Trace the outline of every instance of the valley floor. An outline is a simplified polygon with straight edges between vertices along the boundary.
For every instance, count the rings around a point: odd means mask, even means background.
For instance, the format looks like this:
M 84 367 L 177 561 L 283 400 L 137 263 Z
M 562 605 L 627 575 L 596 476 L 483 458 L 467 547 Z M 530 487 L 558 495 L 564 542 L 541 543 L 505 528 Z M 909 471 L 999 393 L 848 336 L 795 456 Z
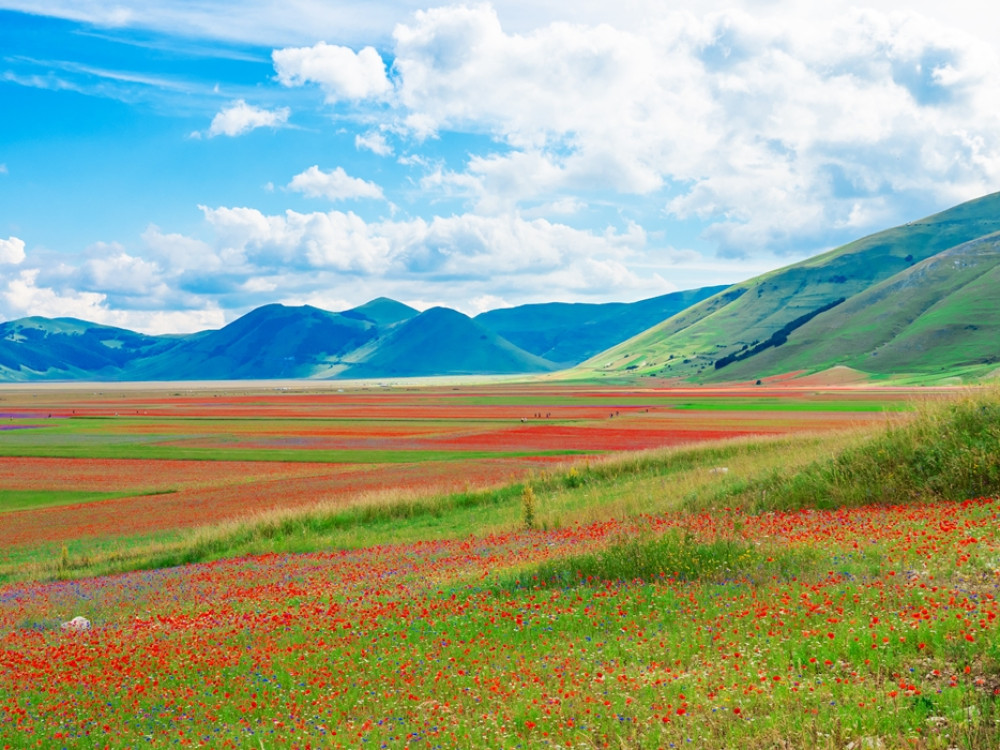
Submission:
M 4 548 L 0 592 L 0 748 L 249 747 L 635 747 L 993 748 L 1000 744 L 1000 591 L 1000 399 L 992 392 L 958 400 L 879 391 L 605 391 L 582 389 L 516 391 L 500 389 L 339 395 L 205 394 L 129 401 L 95 399 L 0 406 L 20 426 L 0 463 L 0 534 L 14 527 L 37 531 Z M 163 510 L 157 530 L 137 532 L 123 511 L 119 536 L 93 521 L 95 509 L 145 497 L 151 503 L 226 483 L 250 504 L 323 472 L 481 462 L 478 451 L 490 442 L 513 463 L 507 483 L 446 493 L 431 489 L 257 513 L 192 530 Z M 616 434 L 656 436 L 665 423 L 689 436 L 710 429 L 723 434 L 652 451 L 606 455 L 599 440 L 578 443 L 580 430 L 608 441 L 612 422 Z M 326 440 L 300 449 L 316 461 L 268 460 L 276 440 Z M 154 462 L 162 462 L 177 492 L 135 495 L 148 482 Z M 554 459 L 527 475 L 515 462 L 545 458 L 530 435 L 538 427 Z M 394 451 L 365 444 L 376 438 L 421 454 L 428 461 L 385 461 Z M 201 440 L 187 451 L 219 451 L 220 460 L 177 458 L 172 442 Z M 154 455 L 112 459 L 103 454 L 110 445 Z M 76 517 L 53 533 L 37 520 Z M 329 447 L 347 424 L 354 444 Z M 62 626 L 78 615 L 89 622 L 82 631 Z M 354 450 L 352 462 L 331 459 Z
M 668 515 L 441 541 L 302 555 L 260 556 L 82 581 L 5 586 L 0 592 L 0 741 L 7 747 L 406 747 L 603 747 L 736 746 L 851 747 L 877 736 L 884 747 L 988 747 L 996 739 L 998 553 L 996 500 L 801 513 Z M 508 571 L 597 550 L 624 538 L 668 533 L 676 540 L 677 573 L 643 581 L 545 580 L 513 585 Z M 708 570 L 685 569 L 684 552 L 724 539 L 731 547 Z M 58 622 L 73 615 L 87 616 L 93 627 L 87 632 L 64 632 Z

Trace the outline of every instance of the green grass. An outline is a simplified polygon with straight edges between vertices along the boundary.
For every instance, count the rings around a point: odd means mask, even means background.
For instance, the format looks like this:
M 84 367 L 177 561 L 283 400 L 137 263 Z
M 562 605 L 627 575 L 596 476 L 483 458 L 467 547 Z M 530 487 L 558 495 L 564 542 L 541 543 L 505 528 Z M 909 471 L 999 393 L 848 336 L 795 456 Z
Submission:
M 835 455 L 815 462 L 794 473 L 775 471 L 766 477 L 748 482 L 733 495 L 717 497 L 714 502 L 732 502 L 761 511 L 809 507 L 826 508 L 875 504 L 893 504 L 936 499 L 961 500 L 1000 493 L 1000 397 L 996 388 L 986 392 L 942 403 L 923 403 L 913 418 L 895 423 Z M 691 507 L 702 505 L 705 499 L 694 497 L 690 502 Z
M 176 726 L 157 717 L 164 711 L 162 692 L 141 693 L 155 677 L 165 694 L 183 694 L 183 728 L 196 739 L 215 730 L 241 744 L 271 746 L 268 733 L 299 704 L 305 717 L 318 705 L 354 745 L 365 718 L 368 746 L 393 745 L 424 718 L 471 734 L 434 739 L 444 747 L 542 746 L 541 730 L 562 731 L 561 746 L 644 748 L 666 746 L 768 748 L 985 750 L 997 747 L 1000 646 L 980 619 L 995 611 L 996 504 L 963 506 L 952 542 L 973 530 L 979 540 L 964 566 L 956 565 L 956 546 L 939 553 L 907 541 L 929 530 L 924 516 L 897 513 L 893 535 L 839 536 L 828 519 L 816 526 L 836 533 L 788 541 L 769 511 L 872 503 L 846 489 L 851 485 L 888 484 L 875 503 L 896 504 L 1000 493 L 1000 391 L 994 388 L 950 401 L 920 404 L 890 424 L 833 435 L 747 440 L 605 458 L 500 487 L 431 497 L 386 495 L 359 500 L 358 506 L 275 512 L 195 532 L 68 546 L 66 558 L 51 544 L 34 562 L 17 550 L 0 551 L 0 572 L 14 554 L 31 578 L 66 577 L 208 560 L 254 552 L 308 551 L 387 545 L 371 554 L 359 553 L 334 575 L 318 560 L 273 559 L 234 561 L 233 589 L 202 587 L 222 569 L 166 572 L 175 587 L 135 582 L 139 596 L 112 582 L 77 606 L 116 635 L 135 617 L 156 626 L 128 641 L 130 664 L 148 664 L 119 696 L 96 704 L 121 735 L 80 740 L 80 746 L 120 745 Z M 486 535 L 523 526 L 526 488 L 531 487 L 536 529 L 675 511 L 671 519 L 687 529 L 629 537 L 631 523 L 585 552 L 525 565 L 546 537 L 537 532 L 487 540 Z M 68 705 L 84 692 L 69 682 L 38 682 L 35 691 L 17 695 L 24 705 Z M 27 644 L 49 640 L 63 649 L 71 645 L 47 610 L 26 610 Z M 468 539 L 480 568 L 458 546 L 400 551 L 396 544 L 438 538 Z M 83 641 L 73 673 L 99 677 L 107 669 Z M 934 622 L 912 617 L 926 608 L 938 613 Z M 497 554 L 516 536 L 517 552 Z M 890 517 L 866 507 L 876 521 Z M 947 508 L 933 518 L 951 519 Z
M 779 396 L 756 398 L 704 398 L 668 404 L 669 408 L 685 410 L 710 411 L 841 412 L 874 413 L 909 410 L 912 406 L 904 402 L 893 402 L 882 400 L 849 400 L 840 398 L 824 400 Z
M 851 432 L 810 436 L 740 439 L 688 448 L 641 452 L 597 459 L 495 488 L 429 496 L 397 492 L 359 498 L 351 505 L 328 505 L 258 514 L 214 527 L 121 540 L 79 540 L 71 545 L 71 565 L 58 567 L 51 548 L 9 550 L 0 561 L 0 581 L 30 578 L 79 577 L 135 569 L 147 569 L 270 551 L 301 552 L 484 534 L 523 525 L 523 489 L 529 484 L 534 494 L 534 525 L 553 529 L 571 523 L 654 513 L 742 508 L 754 512 L 941 499 L 960 499 L 1000 493 L 1000 390 L 975 391 L 957 400 L 916 404 L 914 414 L 898 416 L 890 426 L 858 428 Z
M 658 325 L 560 375 L 567 380 L 604 375 L 617 376 L 655 375 L 696 380 L 705 378 L 716 379 L 714 360 L 766 339 L 785 324 L 838 298 L 852 299 L 928 257 L 1000 230 L 997 210 L 1000 195 L 994 194 L 956 207 L 936 215 L 866 237 L 807 260 L 747 280 L 689 308 Z M 824 358 L 820 353 L 805 364 L 810 369 L 817 368 Z M 744 371 L 751 369 L 756 356 L 742 363 Z M 724 368 L 717 377 L 730 380 Z M 793 368 L 775 365 L 778 370 L 787 371 Z M 991 290 L 981 299 L 992 300 Z M 782 346 L 772 353 L 781 357 Z
M 163 490 L 148 492 L 100 492 L 63 490 L 13 490 L 0 488 L 0 513 L 95 502 L 125 497 L 133 497 L 138 495 L 169 494 L 177 490 Z
M 620 582 L 699 581 L 717 583 L 736 582 L 741 583 L 770 581 L 807 576 L 822 564 L 823 558 L 816 551 L 808 549 L 769 549 L 744 539 L 719 538 L 708 541 L 699 541 L 690 533 L 671 530 L 659 536 L 621 541 L 597 552 L 558 559 L 501 578 L 497 589 L 508 592 L 522 588 L 558 588 L 577 585 L 601 585 L 609 581 Z
M 35 441 L 0 445 L 0 456 L 27 457 L 162 460 L 294 462 L 386 464 L 528 457 L 537 456 L 588 455 L 588 451 L 556 450 L 551 451 L 439 450 L 322 450 L 266 448 L 262 449 L 248 448 L 167 446 L 131 441 L 123 441 L 120 437 L 100 435 L 79 435 L 69 439 L 63 435 L 39 436 Z
M 256 553 L 279 552 L 306 552 L 334 548 L 357 548 L 388 543 L 401 543 L 499 532 L 522 525 L 522 492 L 529 483 L 537 497 L 537 523 L 540 528 L 558 527 L 576 520 L 590 520 L 680 509 L 686 495 L 710 487 L 728 486 L 734 479 L 710 472 L 710 467 L 726 464 L 738 475 L 809 461 L 834 442 L 851 439 L 832 435 L 742 439 L 685 448 L 641 452 L 594 459 L 567 469 L 538 474 L 525 481 L 487 489 L 427 496 L 397 491 L 358 498 L 352 506 L 337 504 L 252 514 L 225 524 L 182 532 L 172 531 L 130 538 L 82 539 L 70 543 L 70 565 L 58 566 L 58 544 L 0 551 L 0 582 L 13 580 L 82 577 L 140 569 L 150 569 Z

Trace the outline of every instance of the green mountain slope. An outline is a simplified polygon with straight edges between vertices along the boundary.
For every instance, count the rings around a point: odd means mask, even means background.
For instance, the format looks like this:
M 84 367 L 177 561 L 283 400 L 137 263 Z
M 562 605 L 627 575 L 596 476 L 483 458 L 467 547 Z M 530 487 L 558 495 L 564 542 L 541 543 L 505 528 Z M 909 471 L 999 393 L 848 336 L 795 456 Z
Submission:
M 608 303 L 604 304 L 562 303 L 531 304 L 485 312 L 475 317 L 475 321 L 524 350 L 563 366 L 574 365 L 723 290 L 724 285 L 672 293 L 633 303 Z
M 384 327 L 405 321 L 418 315 L 419 311 L 400 302 L 384 297 L 380 297 L 355 308 L 340 313 L 342 317 L 369 321 L 380 327 Z
M 293 307 L 275 304 L 258 308 L 219 330 L 201 334 L 156 357 L 132 363 L 122 377 L 139 380 L 157 380 L 289 378 L 308 377 L 335 365 L 341 356 L 362 346 L 377 335 L 378 327 L 369 319 L 348 317 L 309 306 Z
M 397 326 L 385 337 L 353 355 L 358 361 L 340 374 L 345 377 L 391 377 L 472 374 L 503 374 L 551 371 L 558 368 L 554 364 L 522 350 L 461 313 L 445 308 L 432 308 Z
M 0 380 L 71 379 L 85 377 L 113 377 L 130 363 L 142 357 L 154 355 L 170 349 L 179 343 L 177 338 L 151 336 L 71 318 L 50 319 L 38 317 L 28 317 L 0 324 Z
M 853 297 L 942 252 L 1000 230 L 1000 193 L 977 199 L 919 221 L 878 233 L 815 257 L 735 285 L 580 365 L 568 377 L 591 377 L 602 374 L 634 374 L 693 379 L 730 379 L 759 371 L 750 364 L 762 362 L 763 352 L 743 361 L 738 370 L 733 363 L 716 374 L 715 363 L 721 358 L 739 356 L 761 345 L 790 324 L 802 325 L 819 324 L 824 316 L 833 315 L 841 305 L 819 312 L 842 299 L 845 306 Z M 776 348 L 768 368 L 795 369 L 783 361 L 786 343 Z M 819 354 L 800 357 L 802 369 L 818 369 Z M 901 368 L 906 358 L 904 348 L 893 355 Z M 796 329 L 787 332 L 790 341 Z M 909 349 L 918 344 L 914 338 Z M 927 331 L 922 336 L 926 346 Z
M 757 377 L 801 369 L 820 369 L 839 364 L 872 373 L 930 373 L 1000 361 L 1000 234 L 995 234 L 948 249 L 855 296 L 830 311 L 817 316 L 790 334 L 787 343 L 719 369 L 712 380 Z

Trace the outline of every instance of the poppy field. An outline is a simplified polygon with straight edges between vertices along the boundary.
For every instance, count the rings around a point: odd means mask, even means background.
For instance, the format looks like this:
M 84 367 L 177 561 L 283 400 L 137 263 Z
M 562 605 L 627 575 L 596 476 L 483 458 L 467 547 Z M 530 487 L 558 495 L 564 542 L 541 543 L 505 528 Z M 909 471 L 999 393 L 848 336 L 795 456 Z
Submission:
M 47 441 L 21 442 L 22 429 L 0 466 L 0 489 L 10 497 L 32 491 L 118 493 L 115 497 L 0 512 L 0 523 L 14 549 L 116 533 L 112 514 L 99 526 L 94 508 L 118 507 L 120 537 L 181 523 L 155 504 L 187 495 L 225 508 L 215 515 L 192 499 L 189 511 L 203 524 L 240 511 L 219 488 L 254 505 L 274 494 L 329 491 L 334 477 L 344 478 L 343 503 L 365 490 L 345 478 L 380 473 L 404 487 L 426 470 L 427 493 L 462 485 L 460 449 L 468 445 L 468 477 L 489 460 L 499 469 L 482 484 L 519 481 L 496 505 L 440 504 L 414 527 L 406 518 L 373 523 L 379 542 L 356 547 L 316 543 L 314 552 L 241 555 L 202 563 L 71 580 L 25 581 L 0 585 L 0 748 L 211 747 L 254 748 L 536 747 L 990 748 L 1000 740 L 1000 590 L 1000 501 L 991 494 L 950 499 L 907 492 L 908 502 L 782 508 L 778 481 L 739 477 L 740 462 L 719 475 L 718 451 L 709 447 L 693 472 L 710 478 L 713 490 L 665 512 L 603 513 L 586 504 L 633 481 L 616 464 L 558 465 L 624 449 L 597 439 L 614 431 L 668 450 L 649 459 L 669 468 L 679 446 L 750 435 L 816 435 L 852 425 L 875 433 L 908 396 L 893 392 L 625 392 L 493 388 L 471 391 L 337 394 L 203 398 L 199 404 L 133 395 L 139 421 L 124 420 L 122 404 L 83 399 L 20 420 L 17 425 L 64 419 Z M 316 460 L 135 458 L 87 458 L 76 455 L 96 433 L 122 441 L 135 434 L 182 442 L 186 435 L 252 452 L 294 436 L 319 438 L 325 447 L 301 447 Z M 968 435 L 956 471 L 993 477 L 1000 448 L 994 405 L 969 407 L 979 426 L 953 419 Z M 947 472 L 943 437 L 933 451 L 920 444 L 907 462 L 880 455 L 888 443 L 856 443 L 889 469 Z M 668 472 L 632 487 L 654 508 L 679 475 Z M 392 441 L 415 460 L 378 462 L 374 440 Z M 11 519 L 46 530 L 14 538 Z M 362 441 L 357 452 L 329 446 L 352 435 Z M 78 632 L 61 626 L 78 615 L 91 625 Z M 528 504 L 537 502 L 544 523 L 529 521 Z M 493 435 L 499 456 L 478 456 Z M 454 393 L 453 412 L 433 404 Z M 204 421 L 187 434 L 177 420 Z M 173 492 L 155 495 L 168 474 Z M 87 429 L 74 433 L 73 408 Z M 118 419 L 94 416 L 118 406 Z M 843 460 L 831 482 L 849 473 Z M 583 444 L 575 431 L 596 430 Z M 461 515 L 473 525 L 447 526 Z
M 350 503 L 367 494 L 394 491 L 437 493 L 499 484 L 567 462 L 614 452 L 670 447 L 738 437 L 825 431 L 883 419 L 886 409 L 898 408 L 908 396 L 901 392 L 729 389 L 711 395 L 697 390 L 592 388 L 555 386 L 468 386 L 460 388 L 317 390 L 305 393 L 277 387 L 244 393 L 144 391 L 36 391 L 20 388 L 0 391 L 0 420 L 11 429 L 0 436 L 0 550 L 41 543 L 62 544 L 81 538 L 144 534 L 203 526 L 259 511 L 306 506 L 317 502 Z
M 750 746 L 845 747 L 866 737 L 892 737 L 902 746 L 952 748 L 975 738 L 1000 689 L 1000 649 L 997 645 L 998 511 L 996 500 L 750 516 L 738 513 L 646 518 L 561 529 L 296 556 L 265 556 L 90 580 L 9 587 L 0 591 L 0 736 L 3 747 L 611 747 Z M 658 579 L 637 581 L 561 580 L 512 585 L 503 572 L 600 549 L 623 539 L 674 532 L 677 570 Z M 730 544 L 710 564 L 691 570 L 684 550 L 721 541 Z M 55 614 L 84 613 L 94 626 L 81 634 L 60 631 Z

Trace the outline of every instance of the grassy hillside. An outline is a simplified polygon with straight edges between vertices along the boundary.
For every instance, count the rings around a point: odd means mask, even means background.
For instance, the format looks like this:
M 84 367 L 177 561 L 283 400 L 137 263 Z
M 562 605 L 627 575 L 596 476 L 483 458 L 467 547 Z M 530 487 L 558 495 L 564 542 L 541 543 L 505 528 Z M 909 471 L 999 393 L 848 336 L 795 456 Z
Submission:
M 848 300 L 939 253 L 1000 230 L 1000 194 L 993 194 L 932 216 L 866 237 L 818 256 L 737 284 L 615 347 L 588 360 L 571 373 L 570 377 L 592 377 L 596 375 L 655 375 L 663 377 L 701 378 L 714 375 L 714 361 L 759 345 L 792 321 L 805 318 L 840 299 Z
M 1000 361 L 1000 306 L 996 300 L 996 291 L 1000 286 L 1000 234 L 994 234 L 944 251 L 897 274 L 807 322 L 790 334 L 786 343 L 720 369 L 709 379 L 724 380 L 757 377 L 799 369 L 822 369 L 839 363 L 871 373 L 937 372 Z
M 402 491 L 361 496 L 348 506 L 335 501 L 310 507 L 257 513 L 240 520 L 178 533 L 108 542 L 101 539 L 74 541 L 74 556 L 68 563 L 52 556 L 48 549 L 14 551 L 0 566 L 0 581 L 75 577 L 212 560 L 234 555 L 325 550 L 497 532 L 525 523 L 525 487 L 532 486 L 533 526 L 556 529 L 568 524 L 668 512 L 723 512 L 759 513 L 965 499 L 1000 494 L 1000 390 L 993 388 L 947 399 L 921 402 L 888 424 L 825 434 L 745 438 L 699 445 L 613 455 L 502 486 L 445 495 L 423 495 Z
M 71 318 L 50 319 L 38 317 L 29 317 L 0 324 L 0 380 L 65 379 L 79 377 L 114 377 L 120 370 L 134 360 L 173 348 L 178 342 L 176 338 L 151 336 Z
M 340 374 L 346 377 L 401 377 L 408 376 L 545 372 L 557 369 L 554 364 L 524 351 L 457 311 L 439 307 L 428 310 L 396 327 L 387 335 L 351 356 L 357 362 Z
M 326 368 L 337 361 L 337 357 L 366 343 L 377 335 L 377 326 L 365 318 L 351 318 L 309 306 L 293 307 L 276 304 L 258 308 L 221 329 L 194 337 L 159 356 L 141 361 L 126 369 L 124 377 L 138 380 L 161 380 L 306 377 Z
M 476 316 L 475 321 L 528 352 L 564 366 L 574 365 L 642 331 L 723 290 L 726 286 L 715 286 L 672 293 L 632 303 L 587 304 L 583 303 L 554 303 L 525 305 L 486 312 Z
M 379 297 L 364 304 L 339 314 L 344 317 L 369 321 L 381 327 L 390 326 L 410 319 L 419 314 L 418 310 L 397 301 L 383 297 Z

